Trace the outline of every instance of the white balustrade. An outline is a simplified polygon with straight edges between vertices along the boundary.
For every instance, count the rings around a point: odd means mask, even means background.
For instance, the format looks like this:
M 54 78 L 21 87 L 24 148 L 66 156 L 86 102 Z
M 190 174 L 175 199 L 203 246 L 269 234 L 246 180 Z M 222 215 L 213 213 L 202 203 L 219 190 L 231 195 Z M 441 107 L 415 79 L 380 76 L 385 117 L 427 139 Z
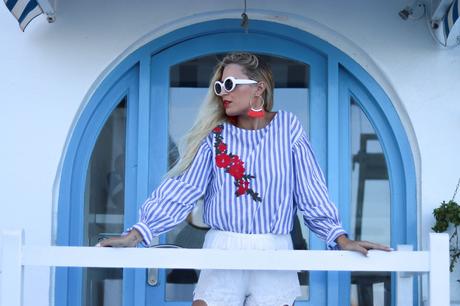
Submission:
M 234 269 L 257 270 L 278 270 L 343 271 L 382 271 L 397 272 L 397 283 L 396 296 L 397 306 L 411 305 L 412 295 L 413 274 L 419 272 L 429 272 L 429 297 L 431 306 L 449 306 L 449 243 L 447 234 L 430 234 L 430 251 L 412 251 L 410 246 L 399 246 L 397 251 L 388 252 L 378 251 L 369 251 L 369 255 L 365 257 L 355 252 L 346 251 L 294 250 L 258 251 L 250 250 L 170 249 L 148 248 L 106 248 L 84 247 L 42 246 L 23 245 L 23 233 L 19 231 L 3 231 L 2 238 L 0 276 L 0 306 L 22 306 L 23 266 L 74 267 L 125 268 L 171 268 L 194 269 Z

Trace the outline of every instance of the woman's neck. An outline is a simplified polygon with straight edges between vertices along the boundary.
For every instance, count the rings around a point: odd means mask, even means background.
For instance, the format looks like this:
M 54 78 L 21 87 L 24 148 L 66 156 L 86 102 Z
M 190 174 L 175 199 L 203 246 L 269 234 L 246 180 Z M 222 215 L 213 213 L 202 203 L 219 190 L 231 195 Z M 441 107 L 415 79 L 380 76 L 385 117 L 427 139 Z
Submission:
M 264 128 L 269 124 L 275 115 L 277 113 L 273 112 L 266 112 L 263 117 L 259 118 L 255 118 L 244 115 L 238 116 L 236 120 L 236 126 L 243 129 L 252 130 L 256 130 Z

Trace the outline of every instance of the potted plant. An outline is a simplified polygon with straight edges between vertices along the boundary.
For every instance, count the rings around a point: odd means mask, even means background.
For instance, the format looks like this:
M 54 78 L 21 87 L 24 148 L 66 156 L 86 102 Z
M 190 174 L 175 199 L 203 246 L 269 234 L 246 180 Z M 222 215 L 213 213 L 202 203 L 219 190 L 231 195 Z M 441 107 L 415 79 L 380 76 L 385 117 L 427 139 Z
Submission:
M 455 197 L 457 193 L 460 183 L 460 178 L 457 185 L 453 196 L 451 200 L 447 202 L 443 201 L 439 207 L 434 209 L 433 212 L 436 221 L 432 229 L 434 231 L 439 233 L 443 232 L 450 231 L 450 271 L 453 272 L 454 268 L 460 257 L 459 238 L 458 228 L 460 224 L 460 205 L 455 201 Z

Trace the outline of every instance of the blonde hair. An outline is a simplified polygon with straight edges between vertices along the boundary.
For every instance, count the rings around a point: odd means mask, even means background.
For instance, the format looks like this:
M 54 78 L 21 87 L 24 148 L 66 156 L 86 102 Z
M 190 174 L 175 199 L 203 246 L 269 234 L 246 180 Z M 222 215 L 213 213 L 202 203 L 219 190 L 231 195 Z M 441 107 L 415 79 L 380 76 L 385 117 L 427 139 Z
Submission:
M 274 83 L 270 67 L 262 61 L 254 54 L 237 52 L 226 55 L 216 66 L 212 77 L 210 83 L 206 97 L 200 108 L 200 109 L 193 125 L 182 141 L 179 150 L 180 158 L 173 168 L 168 171 L 165 177 L 173 177 L 181 174 L 189 168 L 202 142 L 216 126 L 224 122 L 231 120 L 226 114 L 220 97 L 215 95 L 213 87 L 216 80 L 220 80 L 224 69 L 228 65 L 233 64 L 237 64 L 241 66 L 244 72 L 250 79 L 264 82 L 266 86 L 263 96 L 265 102 L 264 107 L 265 111 L 271 111 L 273 104 L 273 95 Z

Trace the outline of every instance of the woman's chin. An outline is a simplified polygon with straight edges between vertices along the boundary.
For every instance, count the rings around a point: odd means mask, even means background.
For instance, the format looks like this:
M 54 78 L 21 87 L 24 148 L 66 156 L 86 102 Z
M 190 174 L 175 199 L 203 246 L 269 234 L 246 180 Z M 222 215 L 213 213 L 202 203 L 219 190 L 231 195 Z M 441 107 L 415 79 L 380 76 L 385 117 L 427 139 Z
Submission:
M 238 114 L 236 112 L 226 109 L 225 112 L 227 116 L 232 117 L 238 116 Z
M 240 111 L 234 110 L 227 108 L 225 110 L 226 115 L 230 117 L 238 117 L 243 115 L 247 113 L 244 111 Z

